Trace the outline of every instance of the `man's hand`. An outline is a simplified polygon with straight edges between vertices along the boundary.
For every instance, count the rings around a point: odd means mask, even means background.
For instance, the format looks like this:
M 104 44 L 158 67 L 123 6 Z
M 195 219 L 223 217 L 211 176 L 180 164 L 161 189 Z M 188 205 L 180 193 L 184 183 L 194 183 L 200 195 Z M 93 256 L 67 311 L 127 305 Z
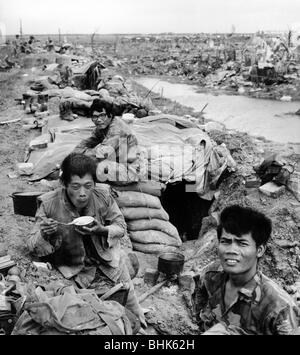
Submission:
M 108 228 L 102 225 L 99 221 L 95 219 L 94 222 L 94 226 L 90 227 L 82 227 L 81 230 L 86 234 L 94 234 L 102 236 L 107 236 L 108 234 Z
M 40 223 L 40 227 L 42 234 L 47 235 L 45 236 L 50 236 L 56 233 L 58 229 L 58 222 L 50 218 L 48 219 L 42 219 L 44 220 Z

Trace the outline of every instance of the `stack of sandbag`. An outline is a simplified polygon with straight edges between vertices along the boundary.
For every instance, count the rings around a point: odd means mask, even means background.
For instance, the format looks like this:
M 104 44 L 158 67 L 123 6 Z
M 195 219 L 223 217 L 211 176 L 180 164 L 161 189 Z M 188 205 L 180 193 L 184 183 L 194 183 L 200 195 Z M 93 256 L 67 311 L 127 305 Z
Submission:
M 131 183 L 123 186 L 118 185 L 114 186 L 113 187 L 114 190 L 123 191 L 135 191 L 145 193 L 154 196 L 161 197 L 161 193 L 166 189 L 166 184 L 155 181 L 148 181 L 142 182 L 144 181 L 140 181 L 138 182 Z
M 117 195 L 116 200 L 124 216 L 127 223 L 128 231 L 132 244 L 134 250 L 145 253 L 153 254 L 158 254 L 163 252 L 176 251 L 181 246 L 182 242 L 177 230 L 169 221 L 169 216 L 162 206 L 159 197 L 147 193 L 135 191 L 117 191 Z

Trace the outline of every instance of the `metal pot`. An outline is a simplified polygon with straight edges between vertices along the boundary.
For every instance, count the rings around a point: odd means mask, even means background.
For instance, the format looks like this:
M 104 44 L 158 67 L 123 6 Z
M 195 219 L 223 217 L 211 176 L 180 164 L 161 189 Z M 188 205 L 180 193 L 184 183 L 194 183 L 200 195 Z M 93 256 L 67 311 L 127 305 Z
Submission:
M 40 195 L 44 194 L 46 192 L 34 191 L 26 191 L 28 192 L 22 191 L 24 192 L 14 192 L 11 196 L 13 200 L 14 213 L 17 214 L 34 217 L 38 206 L 37 199 Z
M 159 255 L 158 260 L 158 271 L 166 274 L 167 275 L 180 274 L 180 273 L 183 269 L 185 259 L 184 255 L 176 252 L 167 252 Z

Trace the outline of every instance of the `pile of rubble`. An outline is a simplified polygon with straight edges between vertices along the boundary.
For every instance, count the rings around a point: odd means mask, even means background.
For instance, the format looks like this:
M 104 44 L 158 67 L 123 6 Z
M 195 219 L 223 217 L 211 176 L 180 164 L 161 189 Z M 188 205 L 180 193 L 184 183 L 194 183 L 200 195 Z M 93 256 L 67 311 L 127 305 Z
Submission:
M 246 94 L 257 97 L 281 99 L 284 95 L 290 100 L 299 98 L 299 94 L 292 88 L 300 85 L 300 58 L 297 47 L 289 47 L 286 40 L 281 37 L 261 35 L 247 36 L 217 36 L 209 38 L 191 35 L 186 37 L 174 36 L 169 38 L 163 36 L 158 40 L 147 42 L 142 41 L 138 42 L 133 39 L 137 52 L 124 58 L 128 46 L 127 42 L 120 44 L 118 53 L 129 73 L 133 75 L 150 75 L 172 77 L 193 82 L 204 88 L 228 90 L 240 94 Z

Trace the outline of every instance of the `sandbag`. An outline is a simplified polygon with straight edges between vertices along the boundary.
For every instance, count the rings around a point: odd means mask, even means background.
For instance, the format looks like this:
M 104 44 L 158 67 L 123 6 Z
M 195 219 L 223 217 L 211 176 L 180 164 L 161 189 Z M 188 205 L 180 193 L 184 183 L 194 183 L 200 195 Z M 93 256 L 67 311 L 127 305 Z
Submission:
M 131 169 L 127 169 L 127 165 L 119 163 L 107 159 L 102 161 L 97 164 L 96 176 L 98 181 L 103 183 L 112 182 L 115 184 L 123 184 L 127 185 L 128 183 L 138 181 L 138 175 Z
M 138 220 L 129 221 L 128 220 L 127 225 L 129 231 L 138 231 L 153 230 L 157 230 L 165 233 L 175 238 L 180 239 L 178 232 L 176 227 L 170 223 L 170 222 L 159 219 L 140 219 Z
M 162 183 L 154 181 L 148 181 L 144 182 L 139 182 L 131 184 L 124 186 L 113 186 L 113 188 L 119 191 L 135 191 L 144 193 L 159 197 L 161 196 L 161 192 L 166 188 L 166 185 Z
M 145 231 L 139 231 L 129 232 L 129 235 L 132 242 L 136 242 L 144 244 L 161 244 L 173 246 L 181 246 L 182 244 L 181 240 L 170 236 L 167 234 L 160 231 L 154 230 L 149 230 Z
M 121 211 L 123 214 L 125 219 L 127 220 L 148 219 L 153 219 L 153 218 L 167 221 L 169 220 L 169 216 L 167 212 L 162 208 L 158 209 L 156 208 L 136 207 L 120 207 Z
M 116 201 L 119 207 L 144 207 L 160 209 L 161 207 L 161 203 L 158 197 L 138 192 L 132 191 L 119 191 L 118 193 L 117 191 L 118 197 L 116 197 Z
M 147 244 L 137 243 L 133 242 L 133 250 L 148 254 L 160 254 L 166 252 L 176 252 L 178 251 L 178 247 L 173 246 L 169 246 L 160 244 Z

